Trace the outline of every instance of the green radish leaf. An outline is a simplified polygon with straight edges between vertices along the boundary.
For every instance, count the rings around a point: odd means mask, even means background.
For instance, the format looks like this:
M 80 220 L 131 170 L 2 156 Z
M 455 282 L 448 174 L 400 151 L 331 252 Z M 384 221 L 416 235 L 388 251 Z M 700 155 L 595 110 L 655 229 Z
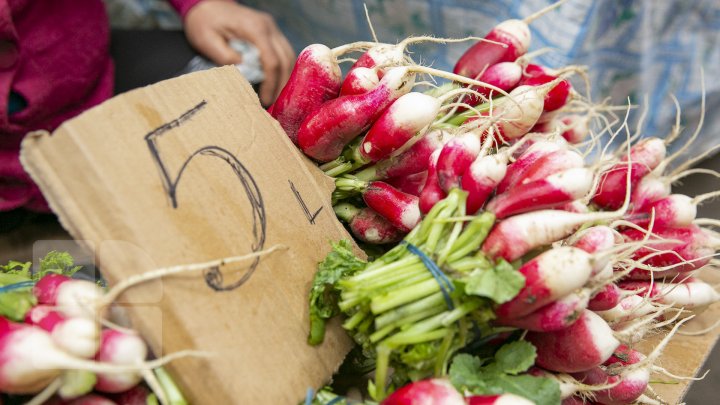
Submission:
M 561 403 L 559 383 L 552 379 L 544 377 L 537 377 L 529 375 L 514 375 L 500 374 L 493 378 L 488 379 L 485 383 L 491 390 L 480 392 L 473 390 L 471 391 L 476 394 L 496 394 L 511 393 L 529 399 L 537 405 L 557 405 Z
M 471 390 L 476 389 L 487 389 L 483 375 L 483 360 L 478 357 L 467 354 L 457 354 L 454 358 L 449 370 L 449 376 L 453 385 L 461 391 L 465 389 Z
M 357 258 L 353 252 L 351 243 L 346 240 L 342 240 L 332 244 L 332 250 L 318 266 L 318 270 L 315 275 L 310 292 L 309 300 L 310 308 L 310 332 L 308 340 L 309 344 L 314 345 L 321 344 L 324 338 L 326 321 L 339 313 L 338 303 L 339 295 L 337 284 L 340 280 L 352 275 L 366 266 L 367 262 Z
M 0 293 L 0 315 L 12 321 L 21 322 L 23 321 L 26 313 L 36 304 L 36 300 L 29 288 L 23 291 L 17 290 Z
M 34 279 L 36 280 L 49 273 L 56 273 L 71 276 L 81 268 L 81 266 L 73 266 L 74 262 L 73 256 L 66 252 L 50 251 L 44 258 L 40 260 L 40 271 Z
M 489 269 L 476 269 L 471 272 L 466 282 L 465 288 L 465 292 L 470 295 L 480 296 L 489 298 L 499 304 L 509 301 L 516 296 L 525 284 L 525 280 L 521 273 L 517 271 L 506 261 L 500 260 L 495 266 Z
M 515 375 L 526 371 L 534 364 L 536 356 L 536 348 L 530 343 L 526 341 L 515 341 L 502 346 L 495 355 L 495 360 L 499 368 L 505 373 Z

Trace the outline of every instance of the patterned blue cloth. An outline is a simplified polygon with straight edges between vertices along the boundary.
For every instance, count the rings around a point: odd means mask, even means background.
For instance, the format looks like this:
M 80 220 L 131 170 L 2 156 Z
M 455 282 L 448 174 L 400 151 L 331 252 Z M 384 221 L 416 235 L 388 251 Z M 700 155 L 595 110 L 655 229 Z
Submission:
M 720 131 L 720 58 L 720 0 L 570 0 L 558 9 L 532 23 L 531 51 L 548 47 L 554 51 L 535 58 L 539 63 L 552 67 L 562 67 L 570 64 L 589 65 L 594 100 L 611 97 L 614 104 L 625 104 L 628 97 L 635 103 L 640 103 L 646 94 L 650 107 L 644 136 L 664 136 L 671 128 L 675 113 L 670 94 L 676 94 L 682 106 L 686 137 L 692 132 L 699 116 L 701 66 L 705 68 L 707 104 L 706 122 L 699 142 L 694 145 L 691 154 L 695 154 L 717 143 L 715 137 Z M 430 34 L 440 37 L 484 36 L 492 27 L 503 20 L 527 16 L 553 2 L 548 0 L 250 0 L 243 3 L 270 12 L 298 51 L 308 44 L 318 42 L 333 46 L 371 38 L 363 7 L 366 3 L 379 41 L 395 42 L 410 35 Z M 454 44 L 446 46 L 426 45 L 413 47 L 415 59 L 439 68 L 451 69 L 468 44 Z M 124 2 L 150 4 L 160 0 L 124 0 Z

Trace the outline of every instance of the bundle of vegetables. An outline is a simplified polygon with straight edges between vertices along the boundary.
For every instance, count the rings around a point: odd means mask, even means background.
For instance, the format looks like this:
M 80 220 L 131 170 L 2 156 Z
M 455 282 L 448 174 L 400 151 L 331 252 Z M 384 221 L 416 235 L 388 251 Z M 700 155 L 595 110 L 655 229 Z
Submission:
M 392 246 L 369 262 L 354 256 L 350 242 L 339 242 L 319 267 L 310 295 L 311 344 L 321 343 L 326 319 L 341 314 L 345 319 L 343 325 L 375 369 L 368 393 L 383 404 L 526 403 L 516 395 L 541 404 L 591 402 L 606 404 L 663 403 L 648 387 L 651 371 L 679 378 L 656 364 L 669 340 L 686 320 L 720 298 L 714 288 L 693 275 L 711 264 L 720 241 L 720 234 L 701 226 L 717 226 L 720 222 L 696 218 L 696 206 L 718 192 L 694 197 L 671 194 L 671 184 L 690 174 L 720 174 L 688 167 L 706 156 L 699 156 L 667 171 L 699 133 L 702 123 L 686 143 L 668 158 L 665 148 L 680 136 L 680 118 L 665 139 L 642 137 L 642 118 L 634 135 L 624 119 L 619 126 L 611 107 L 589 105 L 572 88 L 566 77 L 583 69 L 570 67 L 555 71 L 530 63 L 526 53 L 530 37 L 525 21 L 511 20 L 501 24 L 465 53 L 451 74 L 415 66 L 403 52 L 409 40 L 396 45 L 361 43 L 366 50 L 342 81 L 338 68 L 324 100 L 304 105 L 291 139 L 337 181 L 333 199 L 336 213 L 360 241 Z M 410 92 L 417 72 L 448 78 L 454 83 L 423 93 Z M 649 333 L 676 324 L 647 357 L 632 348 Z M 622 132 L 628 138 L 612 155 L 606 150 Z M 585 160 L 598 145 L 602 151 L 592 164 Z M 320 398 L 342 404 L 342 398 L 326 392 Z M 334 53 L 357 49 L 357 43 L 335 49 Z M 299 94 L 298 83 L 289 88 L 285 97 Z M 287 131 L 278 109 L 270 110 Z M 598 140 L 606 133 L 610 138 L 604 146 Z M 326 66 L 337 64 L 328 57 Z
M 117 327 L 105 320 L 108 306 L 124 287 L 107 292 L 95 282 L 71 277 L 81 268 L 73 265 L 73 258 L 67 253 L 52 251 L 39 262 L 39 271 L 32 271 L 32 263 L 10 262 L 0 268 L 0 349 L 3 353 L 0 362 L 0 393 L 10 394 L 4 399 L 12 403 L 21 399 L 29 404 L 53 403 L 58 404 L 186 404 L 185 400 L 170 377 L 161 366 L 174 358 L 194 353 L 180 352 L 161 359 L 147 361 L 148 348 L 138 333 L 130 329 Z M 17 397 L 35 393 L 34 398 Z M 152 391 L 141 384 L 144 379 Z

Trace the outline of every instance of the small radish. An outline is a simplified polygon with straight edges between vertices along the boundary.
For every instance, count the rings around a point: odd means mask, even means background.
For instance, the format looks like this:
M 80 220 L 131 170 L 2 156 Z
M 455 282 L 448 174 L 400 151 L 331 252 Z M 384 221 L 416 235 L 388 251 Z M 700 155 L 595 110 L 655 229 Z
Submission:
M 100 331 L 97 323 L 93 320 L 83 317 L 68 318 L 53 310 L 52 307 L 45 305 L 37 305 L 27 312 L 25 318 L 25 323 L 37 326 L 49 332 L 53 340 L 57 345 L 71 354 L 85 358 L 93 358 L 98 349 L 100 344 Z
M 497 193 L 502 193 L 522 180 L 526 170 L 542 157 L 567 147 L 561 143 L 548 140 L 544 140 L 535 142 L 518 157 L 516 161 L 508 166 L 506 175 L 497 187 Z
M 531 36 L 528 25 L 523 21 L 513 19 L 502 22 L 492 29 L 485 37 L 485 39 L 507 45 L 504 47 L 501 45 L 488 42 L 478 42 L 470 48 L 460 57 L 453 70 L 454 73 L 471 78 L 477 77 L 490 66 L 502 62 L 510 62 L 515 60 L 520 56 L 526 53 L 529 46 Z
M 597 253 L 609 250 L 622 241 L 622 237 L 613 229 L 607 226 L 599 225 L 584 229 L 572 238 L 569 244 L 586 252 L 591 253 Z M 592 277 L 597 277 L 610 263 L 611 256 L 603 257 L 599 255 L 595 262 L 593 269 Z
M 642 209 L 634 211 L 627 219 L 639 225 L 644 226 L 649 225 L 650 219 L 650 215 L 653 210 L 655 214 L 654 218 L 653 227 L 678 227 L 691 225 L 696 218 L 697 212 L 697 208 L 696 199 L 680 194 L 673 194 L 666 197 L 647 203 Z
M 497 321 L 498 325 L 509 326 L 537 332 L 546 332 L 564 329 L 568 327 L 577 320 L 583 310 L 587 308 L 590 295 L 590 289 L 583 288 L 579 290 L 546 305 L 523 317 L 514 319 L 499 318 Z
M 297 144 L 297 133 L 304 119 L 328 100 L 336 98 L 340 90 L 341 80 L 341 71 L 333 51 L 325 45 L 319 44 L 311 44 L 301 52 L 296 61 L 290 77 L 275 102 L 271 107 L 270 113 L 280 124 L 292 141 Z
M 444 144 L 450 139 L 450 135 L 446 132 L 441 130 L 434 130 L 429 132 L 412 145 L 410 148 L 396 156 L 390 157 L 364 169 L 354 175 L 358 179 L 366 181 L 381 180 L 389 178 L 406 176 L 427 170 L 430 159 L 430 155 L 437 150 L 441 149 Z
M 479 81 L 490 84 L 505 91 L 510 91 L 514 89 L 520 81 L 522 74 L 522 67 L 518 64 L 514 62 L 502 62 L 489 66 L 478 79 Z M 487 88 L 472 86 L 471 89 L 479 93 L 478 95 L 474 94 L 470 94 L 463 98 L 463 102 L 471 106 L 475 106 L 483 102 L 480 96 L 488 98 L 491 94 L 500 95 Z M 462 107 L 458 110 L 462 111 L 466 109 Z
M 653 228 L 652 233 L 663 239 L 659 240 L 649 239 L 646 246 L 639 249 L 632 255 L 633 259 L 653 268 L 665 270 L 674 270 L 678 272 L 685 272 L 698 269 L 709 263 L 717 245 L 705 230 L 695 225 L 667 228 Z M 620 232 L 627 241 L 642 241 L 646 236 L 645 232 L 636 229 L 627 229 Z M 629 275 L 633 278 L 637 277 L 648 278 L 652 275 L 647 270 L 638 268 Z M 656 277 L 661 277 L 665 273 L 659 270 L 654 273 Z
M 619 287 L 614 283 L 608 283 L 601 290 L 590 299 L 587 308 L 593 311 L 605 311 L 610 310 L 618 305 L 623 297 L 623 294 Z
M 427 179 L 427 171 L 412 174 L 402 177 L 389 178 L 386 182 L 399 190 L 399 191 L 419 197 Z
M 360 143 L 359 151 L 364 163 L 375 162 L 384 159 L 401 147 L 412 138 L 421 130 L 430 125 L 440 111 L 441 101 L 437 98 L 416 92 L 410 92 L 399 97 L 373 124 Z
M 149 402 L 149 398 L 152 394 L 149 390 L 142 385 L 136 385 L 136 386 L 127 391 L 120 393 L 111 395 L 111 399 L 119 405 L 147 405 Z
M 580 249 L 569 247 L 557 247 L 544 252 L 521 266 L 518 271 L 525 277 L 525 284 L 518 294 L 511 300 L 497 307 L 495 313 L 499 319 L 518 319 L 526 316 L 546 305 L 566 296 L 584 285 L 588 280 L 592 271 L 592 256 Z
M 330 100 L 317 109 L 304 120 L 298 131 L 298 145 L 305 154 L 319 161 L 328 162 L 338 157 L 342 151 L 345 145 L 372 125 L 388 106 L 401 96 L 409 92 L 414 83 L 414 74 L 410 73 L 409 68 L 400 67 L 389 70 L 376 88 L 365 94 L 345 96 Z
M 534 249 L 539 247 L 548 245 L 567 237 L 583 225 L 587 223 L 615 218 L 623 214 L 624 209 L 617 212 L 602 212 L 576 213 L 558 210 L 545 210 L 535 211 L 506 218 L 495 225 L 483 244 L 482 249 L 487 255 L 494 258 L 501 257 L 509 261 L 514 261 Z
M 38 281 L 33 288 L 33 293 L 37 299 L 39 304 L 52 306 L 66 317 L 71 318 L 84 317 L 94 320 L 97 315 L 94 307 L 95 303 L 99 302 L 104 295 L 103 289 L 93 282 L 75 279 L 59 274 L 47 274 Z
M 522 180 L 524 172 L 542 157 L 566 147 L 560 143 L 547 140 L 540 140 L 532 143 L 527 149 L 517 156 L 515 161 L 508 166 L 507 173 L 497 188 L 497 194 L 502 193 L 514 185 Z
M 598 315 L 608 322 L 615 323 L 621 323 L 633 320 L 650 314 L 656 311 L 657 307 L 647 300 L 642 297 L 635 295 L 631 295 L 620 299 L 618 305 L 606 310 L 595 310 Z
M 435 378 L 413 382 L 398 389 L 380 403 L 382 405 L 467 405 L 462 396 L 452 385 L 448 380 Z
M 582 155 L 574 151 L 565 149 L 562 149 L 548 154 L 539 158 L 523 171 L 523 175 L 519 182 L 512 185 L 515 186 L 535 181 L 544 179 L 551 175 L 565 170 L 584 167 L 585 163 Z
M 473 395 L 466 398 L 467 404 L 470 405 L 533 405 L 533 402 L 523 397 L 508 393 L 504 394 L 498 395 Z
M 566 329 L 552 332 L 529 332 L 525 338 L 537 348 L 536 365 L 549 370 L 570 373 L 584 371 L 603 364 L 613 353 L 621 343 L 614 337 L 612 330 L 604 320 L 591 311 L 585 309 L 578 320 Z
M 347 203 L 334 205 L 333 209 L 338 217 L 348 223 L 350 229 L 354 236 L 365 242 L 375 244 L 384 244 L 397 242 L 402 239 L 403 233 L 370 208 L 358 208 Z
M 342 84 L 340 91 L 340 96 L 363 94 L 377 87 L 379 83 L 378 75 L 375 69 L 363 67 L 358 67 L 350 70 Z
M 630 213 L 632 214 L 636 212 L 647 212 L 646 208 L 648 204 L 666 197 L 671 194 L 671 186 L 670 182 L 663 179 L 650 173 L 642 178 L 642 179 L 633 190 L 631 201 L 631 208 Z M 656 222 L 659 218 L 656 214 Z
M 100 348 L 96 356 L 96 360 L 105 363 L 120 365 L 138 365 L 145 361 L 147 354 L 147 347 L 144 341 L 135 333 L 122 332 L 117 330 L 107 329 L 102 331 L 102 339 Z M 114 374 L 100 373 L 97 374 L 97 381 L 94 387 L 96 391 L 111 393 L 119 393 L 130 389 L 142 381 L 142 374 L 139 372 L 129 372 L 125 373 L 112 373 Z
M 432 153 L 429 159 L 428 174 L 425 185 L 419 197 L 419 208 L 423 214 L 427 214 L 434 206 L 434 205 L 447 196 L 444 190 L 439 185 L 437 173 L 437 162 L 441 152 L 441 148 Z
M 499 154 L 478 157 L 466 170 L 462 175 L 461 184 L 462 189 L 468 192 L 466 203 L 466 213 L 472 215 L 482 208 L 488 198 L 499 183 L 506 176 L 507 164 L 507 159 Z
M 580 198 L 584 196 L 590 192 L 593 184 L 593 172 L 586 168 L 573 168 L 552 174 L 544 178 L 519 185 L 493 198 L 488 204 L 487 209 L 495 214 L 498 219 L 522 213 L 541 209 L 556 208 Z
M 548 91 L 544 98 L 543 110 L 547 112 L 554 111 L 564 106 L 567 102 L 569 98 L 571 87 L 570 83 L 566 80 L 560 81 Z M 520 85 L 538 86 L 546 84 L 558 79 L 558 77 L 549 73 L 546 69 L 541 66 L 533 64 L 528 64 L 525 69 L 525 73 L 520 81 Z
M 679 283 L 671 283 L 640 281 L 624 281 L 619 283 L 619 288 L 628 291 L 636 291 L 636 294 L 643 297 L 647 295 L 653 302 L 689 309 L 696 308 L 703 308 L 715 302 L 720 301 L 720 294 L 710 285 L 700 280 L 693 279 Z
M 468 120 L 467 122 L 477 121 L 480 122 L 485 119 L 489 119 L 491 113 L 493 119 L 500 120 L 495 125 L 498 130 L 495 135 L 496 139 L 502 143 L 509 143 L 514 140 L 518 139 L 529 132 L 535 125 L 542 112 L 543 98 L 549 87 L 537 88 L 530 86 L 518 86 L 510 92 L 510 98 L 505 97 L 498 100 L 494 103 L 492 111 L 486 113 L 481 117 L 476 117 Z
M 461 176 L 477 157 L 480 152 L 480 141 L 477 134 L 470 132 L 454 138 L 444 145 L 439 155 L 436 165 L 438 183 L 443 191 L 447 193 L 454 188 L 459 188 L 461 184 Z

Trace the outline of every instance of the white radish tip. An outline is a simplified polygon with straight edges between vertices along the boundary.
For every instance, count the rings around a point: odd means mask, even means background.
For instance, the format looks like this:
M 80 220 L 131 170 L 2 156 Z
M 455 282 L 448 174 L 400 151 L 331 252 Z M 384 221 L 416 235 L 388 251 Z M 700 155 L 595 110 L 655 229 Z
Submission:
M 531 39 L 531 33 L 528 26 L 524 21 L 516 19 L 512 19 L 501 22 L 493 30 L 502 32 L 516 40 L 518 54 L 522 54 L 526 53 L 529 47 Z

